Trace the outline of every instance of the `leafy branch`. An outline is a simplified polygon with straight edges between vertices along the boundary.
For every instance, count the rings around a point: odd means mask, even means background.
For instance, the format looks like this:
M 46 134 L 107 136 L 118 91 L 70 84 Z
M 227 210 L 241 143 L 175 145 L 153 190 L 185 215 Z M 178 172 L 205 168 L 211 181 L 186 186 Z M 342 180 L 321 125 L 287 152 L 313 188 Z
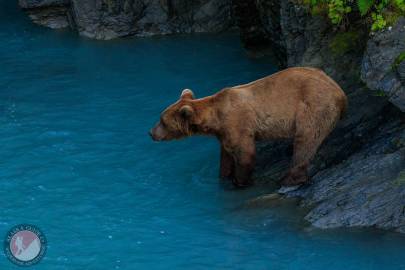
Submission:
M 383 29 L 388 25 L 393 24 L 398 17 L 405 15 L 405 0 L 302 0 L 307 6 L 311 7 L 313 13 L 326 13 L 332 23 L 338 25 L 347 24 L 348 22 L 347 18 L 350 13 L 357 12 L 367 21 L 371 21 L 371 30 L 376 31 Z

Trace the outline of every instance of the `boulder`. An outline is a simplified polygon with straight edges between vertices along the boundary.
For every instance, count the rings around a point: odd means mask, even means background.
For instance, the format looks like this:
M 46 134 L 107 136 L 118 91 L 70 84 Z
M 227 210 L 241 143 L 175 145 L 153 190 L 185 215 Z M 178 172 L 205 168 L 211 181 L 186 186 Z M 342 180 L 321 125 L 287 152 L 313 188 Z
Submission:
M 369 88 L 387 96 L 390 102 L 391 102 L 405 113 L 405 83 L 404 85 L 405 70 L 403 61 L 400 62 L 401 54 L 405 54 L 405 18 L 401 17 L 394 26 L 382 31 L 373 34 L 368 41 L 361 67 L 361 78 Z
M 55 29 L 64 28 L 69 27 L 69 12 L 70 0 L 19 0 L 19 6 L 26 10 L 29 17 L 36 23 L 40 25 L 49 27 Z

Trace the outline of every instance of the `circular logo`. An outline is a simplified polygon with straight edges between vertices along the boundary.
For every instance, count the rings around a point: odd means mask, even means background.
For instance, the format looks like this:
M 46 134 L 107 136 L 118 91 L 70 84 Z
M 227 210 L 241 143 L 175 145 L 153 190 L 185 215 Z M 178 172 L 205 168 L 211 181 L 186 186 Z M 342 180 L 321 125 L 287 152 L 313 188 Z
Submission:
M 27 224 L 22 224 L 13 227 L 7 234 L 4 243 L 4 250 L 6 255 L 10 261 L 18 265 L 23 266 L 29 266 L 37 263 L 44 257 L 46 249 L 46 240 L 45 236 L 36 226 Z

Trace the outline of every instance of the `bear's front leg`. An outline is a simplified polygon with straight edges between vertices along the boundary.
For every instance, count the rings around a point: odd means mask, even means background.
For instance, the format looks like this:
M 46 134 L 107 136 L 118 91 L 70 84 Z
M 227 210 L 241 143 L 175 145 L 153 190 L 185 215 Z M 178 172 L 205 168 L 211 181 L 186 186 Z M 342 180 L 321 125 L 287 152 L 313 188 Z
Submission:
M 222 144 L 221 143 L 221 148 L 220 167 L 220 178 L 224 179 L 233 177 L 234 171 L 234 160 L 231 154 L 227 151 L 226 150 Z
M 236 146 L 234 153 L 235 167 L 235 171 L 233 180 L 233 184 L 238 187 L 246 187 L 254 183 L 251 178 L 254 169 L 256 156 L 256 152 L 254 139 L 245 139 L 240 141 L 240 145 Z

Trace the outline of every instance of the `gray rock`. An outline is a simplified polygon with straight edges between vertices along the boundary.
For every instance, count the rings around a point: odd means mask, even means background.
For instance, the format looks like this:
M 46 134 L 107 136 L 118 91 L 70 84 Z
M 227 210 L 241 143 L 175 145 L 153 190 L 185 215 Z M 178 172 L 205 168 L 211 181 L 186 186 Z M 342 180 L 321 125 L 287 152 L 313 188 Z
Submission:
M 46 7 L 61 6 L 67 6 L 70 4 L 70 0 L 19 0 L 19 6 L 25 9 L 36 8 Z
M 306 208 L 311 209 L 306 217 L 314 226 L 324 228 L 356 226 L 370 226 L 404 232 L 405 224 L 405 176 L 399 176 L 405 168 L 405 124 L 401 122 L 401 114 L 395 110 L 390 112 L 385 110 L 391 106 L 387 105 L 386 109 L 379 112 L 387 117 L 374 121 L 369 119 L 362 123 L 370 115 L 371 111 L 345 119 L 321 147 L 311 169 L 312 181 L 310 185 L 291 190 L 280 190 L 286 197 L 299 197 L 303 199 L 301 205 Z M 262 160 L 260 162 L 269 164 L 270 168 L 275 164 L 280 164 L 290 160 L 289 155 L 279 156 L 274 152 L 274 158 Z M 279 179 L 282 174 L 278 173 L 276 177 L 270 174 L 269 179 Z M 266 151 L 271 156 L 271 148 Z
M 25 9 L 29 17 L 36 23 L 40 25 L 49 27 L 55 29 L 64 28 L 69 27 L 69 12 L 70 0 L 19 0 L 19 5 L 24 9 Z
M 240 33 L 242 44 L 248 51 L 251 56 L 258 57 L 265 55 L 271 55 L 278 61 L 280 65 L 284 65 L 285 57 L 285 53 L 283 41 L 281 33 L 281 28 L 279 24 L 280 16 L 280 5 L 279 1 L 258 0 L 256 1 L 232 0 L 233 14 Z
M 77 31 L 82 35 L 91 38 L 106 40 L 131 35 L 144 36 L 160 34 L 201 32 L 219 32 L 231 28 L 233 24 L 231 13 L 231 0 L 205 0 L 191 1 L 169 0 L 54 0 L 20 0 L 19 4 L 22 8 L 26 9 L 33 21 L 39 24 L 53 28 L 60 28 L 69 26 Z
M 400 80 L 402 85 L 404 85 L 405 83 L 405 61 L 403 61 L 399 63 L 396 67 L 396 71 Z
M 279 194 L 288 194 L 299 189 L 300 187 L 300 185 L 296 185 L 298 186 L 281 187 L 277 192 Z
M 281 1 L 280 22 L 281 30 L 286 48 L 287 66 L 293 66 L 300 63 L 308 45 L 305 37 L 307 23 L 310 19 L 306 9 L 301 5 L 297 5 L 290 1 Z
M 100 39 L 111 39 L 128 35 L 135 31 L 134 26 L 136 22 L 136 19 L 142 17 L 145 9 L 141 1 L 114 1 L 92 0 L 93 1 L 72 0 L 72 11 L 76 28 L 81 35 L 91 38 Z
M 288 196 L 299 196 L 304 198 L 302 205 L 313 209 L 305 216 L 314 226 L 324 228 L 364 226 L 395 230 L 403 232 L 405 224 L 405 177 L 400 173 L 404 170 L 405 162 L 405 148 L 393 145 L 398 138 L 405 138 L 404 125 L 392 129 L 394 125 L 386 125 L 385 130 L 385 135 L 378 134 L 358 152 L 340 164 L 318 173 L 313 179 L 313 185 L 291 193 Z
M 32 21 L 40 25 L 50 27 L 48 28 L 56 29 L 65 28 L 69 27 L 69 12 L 68 8 L 62 6 L 60 7 L 55 7 L 47 8 L 49 7 L 39 9 L 35 9 L 27 11 L 28 14 Z
M 370 46 L 368 28 L 348 28 L 345 33 L 352 33 L 347 35 L 335 30 L 326 18 L 309 15 L 308 10 L 292 1 L 281 1 L 280 19 L 281 33 L 285 43 L 286 59 L 287 66 L 314 66 L 322 69 L 339 83 L 348 96 L 349 106 L 347 114 L 319 150 L 311 168 L 312 184 L 295 190 L 281 190 L 285 197 L 298 197 L 302 199 L 301 206 L 311 209 L 305 218 L 316 227 L 325 228 L 360 226 L 374 227 L 405 232 L 405 188 L 403 172 L 405 168 L 405 131 L 404 114 L 388 102 L 387 98 L 377 95 L 361 82 L 360 75 L 364 61 L 363 56 L 365 48 Z M 259 156 L 258 160 L 257 177 L 260 181 L 277 181 L 286 173 L 291 157 L 291 143 L 278 143 L 259 144 L 258 150 Z M 403 40 L 394 43 L 375 45 L 371 59 L 383 58 L 387 55 L 396 55 L 405 40 L 403 35 L 396 38 Z M 404 74 L 402 64 L 397 67 L 397 74 Z M 383 68 L 384 72 L 389 70 L 383 66 L 377 68 Z M 378 83 L 378 76 L 372 81 Z M 384 56 L 378 55 L 384 51 Z M 397 29 L 391 29 L 396 33 Z
M 284 49 L 285 45 L 285 40 L 282 38 L 280 21 L 281 3 L 278 1 L 256 0 L 256 4 L 259 14 L 261 23 L 264 29 L 264 33 L 271 42 L 273 51 L 275 48 L 278 53 L 282 53 L 281 57 L 285 57 L 285 53 Z
M 399 66 L 399 74 L 396 70 L 394 63 L 396 59 L 401 53 L 405 52 L 405 18 L 400 18 L 397 23 L 393 26 L 391 30 L 386 30 L 375 33 L 369 40 L 367 44 L 367 48 L 364 55 L 361 72 L 361 77 L 370 89 L 384 92 L 389 98 L 390 102 L 405 112 L 405 85 L 403 84 L 404 70 L 403 65 Z

